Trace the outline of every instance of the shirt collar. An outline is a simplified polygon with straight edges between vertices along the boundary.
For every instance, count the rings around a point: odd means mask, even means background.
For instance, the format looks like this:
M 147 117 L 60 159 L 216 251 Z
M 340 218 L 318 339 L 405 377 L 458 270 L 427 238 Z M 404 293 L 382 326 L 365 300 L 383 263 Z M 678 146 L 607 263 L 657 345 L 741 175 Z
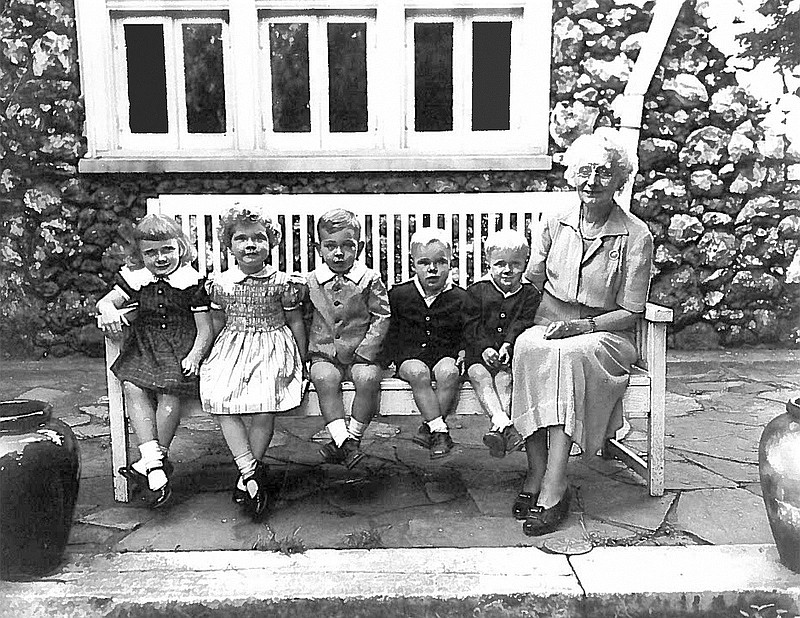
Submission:
M 223 278 L 232 283 L 240 283 L 249 277 L 263 279 L 273 276 L 277 270 L 275 267 L 269 264 L 265 264 L 263 268 L 255 273 L 249 274 L 243 272 L 238 265 L 234 264 L 222 274 Z
M 626 223 L 627 216 L 620 206 L 615 202 L 610 213 L 608 218 L 598 232 L 596 237 L 628 235 L 629 233 Z M 580 234 L 580 223 L 581 207 L 571 209 L 560 216 L 560 222 L 572 228 Z
M 515 290 L 508 292 L 503 291 L 496 283 L 488 272 L 483 278 L 484 281 L 489 281 L 500 294 L 502 294 L 504 298 L 508 298 L 518 293 L 522 290 L 523 285 L 527 285 L 531 284 L 523 278 L 521 281 L 520 286 Z
M 147 269 L 143 268 L 132 270 L 127 267 L 121 269 L 120 274 L 132 289 L 137 291 L 149 284 L 155 283 L 160 280 L 164 281 L 173 288 L 181 290 L 186 289 L 198 283 L 201 278 L 200 274 L 192 267 L 187 264 L 178 267 L 175 271 L 166 277 L 157 277 Z
M 443 293 L 452 289 L 453 285 L 451 277 L 448 274 L 448 278 L 443 288 L 435 294 L 431 295 L 426 294 L 422 286 L 418 276 L 415 275 L 412 280 L 417 290 L 420 294 L 427 305 L 430 306 L 437 297 Z
M 367 267 L 363 263 L 356 261 L 348 272 L 343 274 L 344 277 L 355 283 L 359 282 L 367 271 Z M 321 263 L 315 270 L 316 277 L 320 284 L 325 284 L 334 278 L 337 274 L 332 271 L 325 263 Z

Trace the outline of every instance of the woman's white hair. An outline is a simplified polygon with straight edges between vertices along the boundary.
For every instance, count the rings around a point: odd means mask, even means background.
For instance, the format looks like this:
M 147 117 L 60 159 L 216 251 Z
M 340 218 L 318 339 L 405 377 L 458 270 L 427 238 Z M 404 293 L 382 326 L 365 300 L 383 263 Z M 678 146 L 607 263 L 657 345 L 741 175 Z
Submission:
M 572 187 L 576 186 L 577 169 L 587 162 L 587 158 L 596 153 L 604 152 L 610 154 L 610 161 L 615 171 L 615 175 L 619 180 L 619 186 L 622 187 L 634 171 L 634 166 L 626 148 L 622 143 L 616 130 L 603 127 L 590 134 L 580 136 L 572 144 L 564 154 L 563 161 L 567 168 L 564 174 L 565 179 Z

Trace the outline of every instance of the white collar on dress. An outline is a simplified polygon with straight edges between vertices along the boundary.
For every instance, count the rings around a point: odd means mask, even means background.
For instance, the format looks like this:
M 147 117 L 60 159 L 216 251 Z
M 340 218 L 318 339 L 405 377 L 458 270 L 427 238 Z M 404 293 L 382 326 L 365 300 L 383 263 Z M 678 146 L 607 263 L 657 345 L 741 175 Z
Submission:
M 346 273 L 343 276 L 355 283 L 359 282 L 367 271 L 367 267 L 363 263 L 356 261 L 351 269 Z M 333 279 L 338 273 L 334 273 L 323 261 L 315 270 L 316 278 L 320 284 L 324 284 Z
M 145 286 L 156 282 L 160 279 L 164 281 L 173 288 L 181 290 L 186 289 L 198 283 L 201 278 L 200 274 L 192 267 L 188 264 L 180 266 L 168 276 L 163 278 L 157 277 L 150 271 L 146 268 L 142 268 L 133 270 L 124 265 L 119 273 L 126 282 L 133 290 L 137 291 Z
M 249 274 L 243 272 L 238 265 L 234 264 L 220 275 L 219 281 L 225 283 L 240 283 L 249 277 L 263 279 L 273 276 L 278 271 L 275 267 L 269 264 L 265 264 L 263 268 L 255 273 Z
M 417 290 L 428 307 L 430 307 L 439 295 L 452 289 L 453 285 L 450 275 L 448 274 L 447 280 L 443 288 L 435 294 L 431 295 L 426 295 L 426 294 L 417 275 L 414 276 L 412 280 Z

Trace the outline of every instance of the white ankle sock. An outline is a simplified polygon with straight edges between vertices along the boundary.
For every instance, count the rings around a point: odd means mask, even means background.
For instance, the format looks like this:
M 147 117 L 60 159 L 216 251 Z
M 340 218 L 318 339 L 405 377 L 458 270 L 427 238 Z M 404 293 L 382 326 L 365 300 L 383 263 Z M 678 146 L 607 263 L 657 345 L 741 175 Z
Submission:
M 363 436 L 369 424 L 368 422 L 366 423 L 361 422 L 351 417 L 349 422 L 348 429 L 349 434 L 355 439 L 360 440 Z
M 140 445 L 139 450 L 142 456 L 140 461 L 135 463 L 142 465 L 147 475 L 149 488 L 154 491 L 159 489 L 166 485 L 168 480 L 163 469 L 157 469 L 147 473 L 146 471 L 163 461 L 163 456 L 161 448 L 156 440 L 151 440 Z
M 345 419 L 337 419 L 327 424 L 326 427 L 331 437 L 337 446 L 341 446 L 348 437 L 350 437 Z
M 503 431 L 507 427 L 512 425 L 511 421 L 508 417 L 503 414 L 496 414 L 492 416 L 491 421 L 493 426 L 493 430 Z
M 438 417 L 434 419 L 426 422 L 431 432 L 448 432 L 448 427 L 442 417 Z
M 235 457 L 234 460 L 240 472 L 244 487 L 252 499 L 255 496 L 258 490 L 258 483 L 253 479 L 249 479 L 245 484 L 244 479 L 252 476 L 255 471 L 257 466 L 257 462 L 251 452 L 249 451 Z

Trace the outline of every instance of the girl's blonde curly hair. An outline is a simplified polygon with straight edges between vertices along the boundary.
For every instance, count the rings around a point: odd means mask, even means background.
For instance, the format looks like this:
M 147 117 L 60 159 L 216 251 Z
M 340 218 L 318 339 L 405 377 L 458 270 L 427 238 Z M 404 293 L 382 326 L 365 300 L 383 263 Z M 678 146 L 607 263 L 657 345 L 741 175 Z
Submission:
M 282 236 L 280 229 L 270 216 L 266 213 L 263 207 L 259 206 L 254 207 L 246 206 L 237 203 L 222 214 L 220 219 L 219 234 L 220 241 L 225 248 L 230 249 L 233 234 L 236 226 L 242 224 L 259 223 L 265 227 L 271 248 L 273 248 L 279 244 Z

